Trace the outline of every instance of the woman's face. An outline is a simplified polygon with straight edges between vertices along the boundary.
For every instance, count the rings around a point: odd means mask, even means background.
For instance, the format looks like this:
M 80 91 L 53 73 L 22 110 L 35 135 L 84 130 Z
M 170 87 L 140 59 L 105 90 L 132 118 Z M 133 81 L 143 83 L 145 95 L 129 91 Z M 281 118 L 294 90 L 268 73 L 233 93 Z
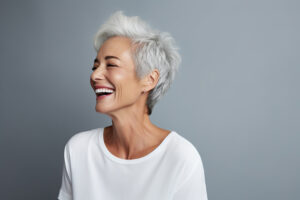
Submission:
M 96 94 L 96 111 L 103 113 L 108 113 L 120 110 L 124 108 L 128 108 L 132 106 L 137 106 L 143 90 L 141 82 L 136 75 L 134 62 L 132 56 L 131 43 L 129 38 L 117 36 L 107 39 L 102 45 L 97 54 L 97 56 L 94 62 L 93 71 L 90 77 L 90 81 L 91 85 L 94 90 L 96 86 L 104 86 L 115 89 L 112 94 L 99 98 Z

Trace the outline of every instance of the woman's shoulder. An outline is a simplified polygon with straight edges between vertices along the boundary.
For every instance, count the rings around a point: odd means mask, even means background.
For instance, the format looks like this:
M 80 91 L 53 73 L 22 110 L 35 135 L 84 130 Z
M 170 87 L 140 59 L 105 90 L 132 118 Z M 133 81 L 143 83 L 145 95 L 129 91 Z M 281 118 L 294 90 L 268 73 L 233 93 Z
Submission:
M 68 139 L 65 145 L 66 146 L 68 146 L 70 148 L 77 148 L 82 146 L 86 146 L 86 145 L 90 139 L 96 135 L 100 128 L 94 128 L 89 130 L 79 131 L 77 132 Z
M 190 177 L 191 173 L 196 169 L 200 170 L 202 173 L 204 170 L 202 160 L 202 159 L 199 152 L 194 143 L 193 143 L 185 137 L 176 132 L 174 139 L 171 146 L 169 159 L 170 158 L 171 158 L 169 163 L 170 163 L 174 171 L 178 174 L 178 178 L 179 182 L 183 182 L 183 180 L 186 180 L 186 177 Z
M 189 140 L 185 137 L 177 132 L 175 132 L 175 136 L 171 146 L 172 150 L 172 155 L 176 160 L 180 162 L 181 161 L 187 164 L 194 164 L 201 160 L 201 157 L 199 152 L 195 145 Z

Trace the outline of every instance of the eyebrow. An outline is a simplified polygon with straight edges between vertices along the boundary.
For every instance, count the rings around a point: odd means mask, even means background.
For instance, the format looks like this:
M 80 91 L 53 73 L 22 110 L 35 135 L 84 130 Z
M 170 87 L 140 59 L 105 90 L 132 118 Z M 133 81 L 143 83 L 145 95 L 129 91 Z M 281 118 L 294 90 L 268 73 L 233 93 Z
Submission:
M 118 57 L 114 56 L 107 56 L 106 55 L 105 60 L 110 59 L 116 59 L 120 60 Z M 100 63 L 100 61 L 96 58 L 95 57 L 94 63 Z

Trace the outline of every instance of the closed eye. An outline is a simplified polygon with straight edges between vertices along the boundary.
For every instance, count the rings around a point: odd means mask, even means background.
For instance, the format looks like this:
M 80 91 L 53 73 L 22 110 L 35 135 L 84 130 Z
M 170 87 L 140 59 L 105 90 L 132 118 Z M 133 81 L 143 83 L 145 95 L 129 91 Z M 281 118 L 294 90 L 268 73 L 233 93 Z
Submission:
M 116 65 L 109 64 L 106 66 L 117 67 L 117 65 Z M 93 66 L 92 68 L 92 72 L 93 71 L 98 67 Z
M 117 66 L 115 65 L 109 64 L 106 66 Z

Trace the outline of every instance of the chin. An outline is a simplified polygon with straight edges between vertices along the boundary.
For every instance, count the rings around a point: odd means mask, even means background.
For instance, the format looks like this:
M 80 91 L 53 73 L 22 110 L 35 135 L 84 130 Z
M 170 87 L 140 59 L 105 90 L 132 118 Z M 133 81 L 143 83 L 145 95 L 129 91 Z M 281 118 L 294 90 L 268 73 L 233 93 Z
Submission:
M 106 106 L 97 106 L 96 104 L 95 109 L 95 111 L 101 113 L 105 114 L 109 112 L 111 110 L 109 109 L 104 107 Z

